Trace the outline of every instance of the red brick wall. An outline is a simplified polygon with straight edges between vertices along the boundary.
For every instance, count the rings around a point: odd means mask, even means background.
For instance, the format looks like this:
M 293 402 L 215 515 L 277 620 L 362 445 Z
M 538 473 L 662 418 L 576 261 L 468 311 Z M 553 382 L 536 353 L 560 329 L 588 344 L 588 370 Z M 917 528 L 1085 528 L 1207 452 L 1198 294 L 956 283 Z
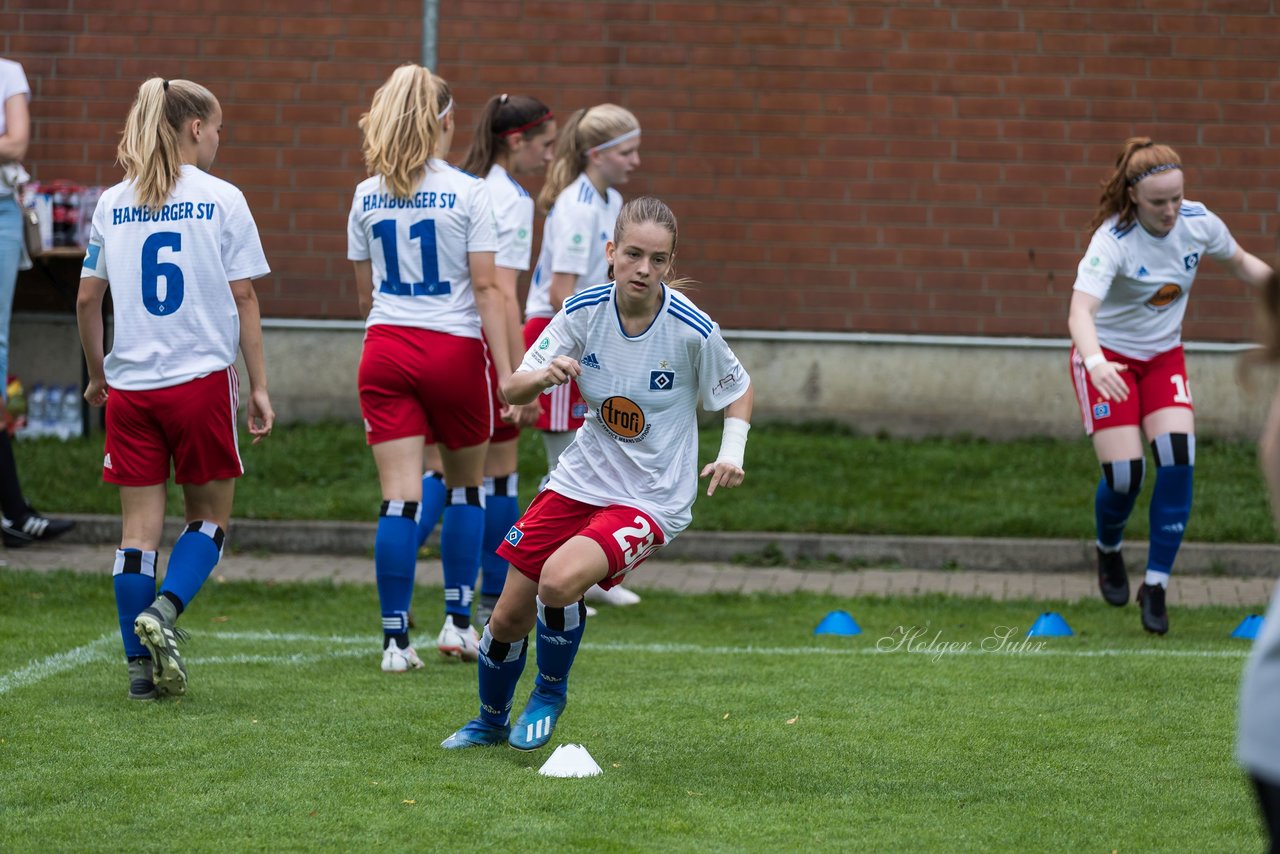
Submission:
M 668 200 L 682 220 L 680 271 L 705 283 L 692 295 L 727 327 L 1065 336 L 1065 307 L 1098 188 L 1125 136 L 1143 133 L 1177 146 L 1186 163 L 1187 194 L 1219 212 L 1245 248 L 1271 259 L 1280 227 L 1280 10 L 1275 0 L 1171 0 L 1152 10 L 1116 10 L 1115 0 L 1080 0 L 1017 11 L 993 0 L 922 5 L 833 2 L 521 2 L 517 0 L 444 0 L 439 12 L 438 68 L 454 85 L 462 122 L 454 153 L 461 156 L 476 109 L 494 91 L 529 92 L 561 113 L 609 99 L 633 109 L 644 125 L 643 164 L 624 194 L 654 193 Z M 28 160 L 40 176 L 110 182 L 115 138 L 137 82 L 150 73 L 192 77 L 212 87 L 223 101 L 227 130 L 216 170 L 246 190 L 276 272 L 262 287 L 265 309 L 276 316 L 355 316 L 343 231 L 350 190 L 361 174 L 355 121 L 394 64 L 420 57 L 421 3 L 384 0 L 136 0 L 125 14 L 116 0 L 0 0 L 0 51 L 26 65 L 35 89 L 36 137 Z M 1192 299 L 1186 333 L 1190 338 L 1232 340 L 1251 336 L 1252 295 L 1210 265 Z

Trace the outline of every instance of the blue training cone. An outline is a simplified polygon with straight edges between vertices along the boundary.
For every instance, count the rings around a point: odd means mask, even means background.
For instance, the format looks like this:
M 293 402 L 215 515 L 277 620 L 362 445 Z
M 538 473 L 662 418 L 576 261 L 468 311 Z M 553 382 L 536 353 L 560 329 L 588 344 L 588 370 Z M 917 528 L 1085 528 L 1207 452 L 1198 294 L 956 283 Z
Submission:
M 1027 633 L 1027 637 L 1067 637 L 1073 635 L 1073 631 L 1064 618 L 1056 612 L 1045 612 L 1038 617 Z
M 1261 615 L 1253 614 L 1245 617 L 1230 635 L 1233 638 L 1252 640 L 1256 639 L 1261 630 L 1265 618 Z
M 834 610 L 826 615 L 817 626 L 814 631 L 814 635 L 823 635 L 854 636 L 861 633 L 861 628 L 850 614 L 843 610 Z

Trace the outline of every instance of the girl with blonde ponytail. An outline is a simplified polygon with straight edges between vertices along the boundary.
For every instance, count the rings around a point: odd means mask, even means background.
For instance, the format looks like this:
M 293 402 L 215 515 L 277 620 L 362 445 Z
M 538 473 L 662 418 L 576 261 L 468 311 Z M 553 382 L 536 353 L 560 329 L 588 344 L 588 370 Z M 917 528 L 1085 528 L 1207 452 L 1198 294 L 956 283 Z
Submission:
M 471 624 L 471 600 L 480 562 L 484 523 L 483 467 L 494 421 L 487 367 L 489 357 L 501 377 L 510 372 L 508 334 L 495 272 L 496 231 L 490 193 L 485 182 L 444 162 L 454 129 L 454 106 L 445 83 L 420 65 L 408 64 L 397 68 L 375 94 L 369 112 L 359 120 L 370 177 L 356 187 L 348 222 L 348 258 L 353 262 L 359 303 L 367 327 L 358 375 L 360 404 L 382 491 L 374 558 L 383 627 L 382 670 L 395 673 L 423 667 L 408 634 L 423 485 L 424 443 L 438 444 L 444 472 L 445 501 L 441 538 L 445 580 L 445 619 L 436 644 L 443 655 L 475 662 L 478 638 Z
M 76 309 L 89 377 L 85 398 L 94 406 L 107 406 L 103 480 L 120 486 L 122 533 L 112 572 L 118 615 L 130 679 L 129 698 L 139 700 L 186 693 L 187 675 L 174 626 L 220 559 L 231 512 L 236 480 L 243 472 L 235 430 L 240 382 L 234 365 L 237 348 L 243 356 L 249 382 L 248 425 L 255 444 L 271 432 L 274 416 L 268 394 L 259 309 L 252 281 L 269 273 L 256 226 L 242 193 L 234 186 L 208 174 L 218 150 L 223 113 L 217 99 L 204 87 L 190 81 L 153 78 L 141 84 L 118 149 L 126 180 L 104 191 L 93 216 Z M 184 491 L 187 528 L 174 545 L 158 597 L 155 582 L 170 466 Z M 113 349 L 104 356 L 102 306 L 109 285 L 113 294 Z
M 1191 390 L 1181 343 L 1181 327 L 1189 293 L 1204 256 L 1214 257 L 1240 280 L 1261 287 L 1273 275 L 1270 267 L 1238 246 L 1224 223 L 1203 204 L 1184 199 L 1182 163 L 1176 151 L 1143 136 L 1127 139 L 1106 181 L 1093 221 L 1091 242 L 1079 266 L 1069 310 L 1068 324 L 1073 344 L 1070 363 L 1086 434 L 1090 435 L 1103 473 L 1095 493 L 1099 587 L 1105 602 L 1120 607 L 1129 601 L 1129 581 L 1121 551 L 1122 535 L 1146 474 L 1144 440 L 1150 443 L 1157 467 L 1150 507 L 1150 544 L 1145 575 L 1137 594 L 1144 629 L 1164 635 L 1169 625 L 1165 602 L 1170 575 L 1190 513 L 1195 455 L 1195 424 Z

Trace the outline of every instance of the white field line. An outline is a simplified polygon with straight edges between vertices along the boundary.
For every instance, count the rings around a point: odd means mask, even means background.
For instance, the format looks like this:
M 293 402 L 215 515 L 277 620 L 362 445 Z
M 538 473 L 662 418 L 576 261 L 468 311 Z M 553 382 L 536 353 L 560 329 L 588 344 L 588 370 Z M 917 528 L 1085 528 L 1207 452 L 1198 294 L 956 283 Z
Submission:
M 913 654 L 937 658 L 955 655 L 971 655 L 1026 659 L 1044 656 L 1079 658 L 1142 658 L 1245 659 L 1249 650 L 1119 649 L 1086 650 L 1027 648 L 985 650 L 977 646 L 941 648 L 924 644 L 909 649 L 904 646 L 886 650 L 869 647 L 848 648 L 807 646 L 711 646 L 691 644 L 660 643 L 586 642 L 582 646 L 584 650 L 662 655 L 763 656 L 838 656 Z M 254 631 L 250 632 L 210 632 L 199 635 L 202 640 L 251 642 L 263 644 L 307 643 L 319 646 L 321 651 L 275 654 L 252 653 L 187 657 L 192 664 L 203 665 L 283 664 L 290 665 L 317 663 L 328 660 L 376 655 L 378 642 L 376 635 L 331 635 Z M 108 633 L 84 645 L 52 655 L 0 676 L 0 695 L 90 663 L 115 660 L 120 655 L 113 647 L 117 634 Z M 322 650 L 326 646 L 354 648 Z

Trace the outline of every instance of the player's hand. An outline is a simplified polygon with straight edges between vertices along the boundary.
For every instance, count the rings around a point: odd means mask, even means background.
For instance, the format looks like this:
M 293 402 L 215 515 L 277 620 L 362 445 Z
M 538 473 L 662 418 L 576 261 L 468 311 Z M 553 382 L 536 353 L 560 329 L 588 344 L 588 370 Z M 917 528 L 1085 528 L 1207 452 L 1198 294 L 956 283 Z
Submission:
M 582 374 L 582 369 L 579 363 L 573 358 L 563 355 L 556 355 L 543 371 L 542 384 L 544 389 L 565 384 Z
M 1091 382 L 1105 400 L 1121 402 L 1127 399 L 1129 392 L 1129 387 L 1120 375 L 1121 371 L 1127 370 L 1127 366 L 1123 364 L 1109 361 L 1105 361 L 1095 366 L 1089 373 Z
M 533 427 L 536 424 L 540 414 L 540 407 L 537 400 L 530 403 L 522 405 L 518 405 L 510 407 L 513 421 L 509 422 L 521 429 Z
M 108 389 L 105 378 L 90 378 L 83 396 L 86 401 L 92 406 L 103 406 L 107 400 L 108 394 Z
M 719 460 L 705 466 L 700 473 L 700 477 L 712 476 L 707 491 L 708 496 L 712 496 L 718 486 L 726 488 L 735 488 L 743 483 L 745 476 L 744 470 L 730 462 Z
M 249 432 L 253 437 L 252 444 L 257 444 L 264 438 L 270 435 L 275 418 L 275 414 L 271 406 L 268 394 L 264 388 L 251 391 L 248 404 L 247 419 Z

